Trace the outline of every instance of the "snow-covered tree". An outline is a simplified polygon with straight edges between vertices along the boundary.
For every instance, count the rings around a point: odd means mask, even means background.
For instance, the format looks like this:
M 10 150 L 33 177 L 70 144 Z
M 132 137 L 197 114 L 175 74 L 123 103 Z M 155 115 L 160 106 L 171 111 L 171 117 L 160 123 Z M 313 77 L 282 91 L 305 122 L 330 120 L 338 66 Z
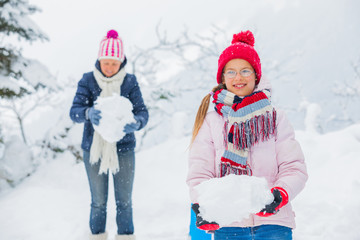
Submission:
M 0 64 L 0 97 L 8 97 L 21 96 L 29 91 L 16 80 L 24 80 L 31 84 L 35 88 L 45 85 L 42 78 L 38 79 L 33 78 L 32 75 L 25 72 L 29 69 L 40 68 L 48 74 L 47 70 L 42 64 L 37 61 L 24 58 L 21 53 L 21 48 L 15 45 L 20 41 L 27 41 L 31 43 L 38 40 L 48 40 L 48 38 L 28 16 L 40 10 L 37 7 L 29 4 L 27 0 L 0 0 Z
M 148 48 L 132 47 L 128 57 L 132 68 L 132 73 L 136 75 L 141 85 L 145 101 L 150 113 L 150 117 L 148 125 L 139 133 L 137 133 L 138 144 L 138 148 L 151 146 L 164 141 L 170 137 L 190 134 L 197 107 L 201 100 L 216 84 L 213 78 L 216 68 L 218 55 L 225 46 L 221 45 L 229 42 L 228 37 L 232 34 L 225 33 L 221 28 L 214 26 L 208 31 L 201 34 L 189 34 L 187 28 L 174 37 L 168 37 L 166 31 L 161 31 L 159 24 L 155 30 L 157 42 Z
M 31 43 L 35 41 L 47 41 L 48 37 L 40 29 L 28 16 L 40 10 L 37 7 L 32 5 L 26 0 L 0 0 L 0 93 L 1 121 L 11 126 L 18 124 L 19 133 L 10 132 L 8 128 L 1 128 L 4 130 L 0 136 L 1 141 L 0 162 L 0 182 L 14 184 L 30 174 L 34 169 L 36 164 L 33 160 L 33 153 L 29 143 L 27 141 L 23 123 L 26 116 L 36 108 L 44 104 L 49 104 L 49 100 L 53 90 L 57 89 L 55 78 L 50 73 L 47 67 L 35 59 L 31 59 L 27 58 L 22 55 L 22 44 L 26 42 Z
M 55 79 L 49 72 L 46 66 L 36 60 L 23 57 L 20 46 L 22 41 L 31 42 L 48 40 L 48 38 L 28 16 L 40 10 L 37 7 L 29 4 L 27 0 L 0 0 L 0 57 L 0 99 L 2 99 L 0 106 L 12 111 L 21 131 L 22 138 L 25 143 L 27 142 L 24 131 L 23 121 L 27 114 L 41 103 L 45 103 L 49 96 L 43 93 L 56 88 Z M 35 95 L 35 105 L 29 106 L 30 100 L 28 95 Z M 25 109 L 23 102 L 27 103 Z M 42 90 L 47 87 L 47 90 Z

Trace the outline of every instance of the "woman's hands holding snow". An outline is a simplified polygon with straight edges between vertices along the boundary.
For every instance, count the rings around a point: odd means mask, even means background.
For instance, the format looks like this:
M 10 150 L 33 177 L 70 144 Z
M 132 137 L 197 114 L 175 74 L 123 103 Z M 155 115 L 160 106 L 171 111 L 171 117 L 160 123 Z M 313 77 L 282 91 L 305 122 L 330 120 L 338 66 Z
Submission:
M 136 122 L 129 123 L 124 126 L 124 130 L 123 130 L 126 134 L 131 133 L 135 131 L 139 130 L 139 129 L 141 125 L 141 124 L 137 116 L 134 116 L 134 120 L 135 118 Z
M 99 123 L 93 122 L 92 121 L 95 131 L 101 135 L 103 139 L 110 143 L 119 141 L 127 134 L 123 131 L 126 125 L 139 122 L 138 127 L 140 127 L 140 121 L 134 119 L 133 111 L 133 106 L 129 99 L 116 94 L 111 95 L 113 96 L 105 97 L 98 97 L 95 103 L 96 107 L 95 111 L 101 111 L 101 122 L 100 119 L 96 122 Z M 137 126 L 136 124 L 131 128 L 133 129 Z M 89 119 L 91 114 L 89 109 Z

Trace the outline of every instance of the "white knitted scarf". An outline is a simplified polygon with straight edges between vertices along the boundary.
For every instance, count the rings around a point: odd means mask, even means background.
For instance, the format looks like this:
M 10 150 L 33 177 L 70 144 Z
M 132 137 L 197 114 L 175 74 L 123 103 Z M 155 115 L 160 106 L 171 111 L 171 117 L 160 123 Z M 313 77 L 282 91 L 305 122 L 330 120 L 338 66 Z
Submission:
M 100 134 L 96 131 L 94 131 L 93 139 L 90 151 L 90 163 L 93 164 L 97 163 L 101 159 L 99 174 L 106 173 L 110 170 L 114 174 L 119 171 L 119 166 L 117 152 L 116 142 L 110 143 L 103 139 Z M 123 68 L 116 74 L 109 78 L 105 77 L 99 70 L 95 68 L 93 72 L 95 78 L 99 86 L 102 90 L 99 97 L 105 97 L 112 96 L 113 92 L 120 95 L 120 88 L 126 75 L 125 69 Z

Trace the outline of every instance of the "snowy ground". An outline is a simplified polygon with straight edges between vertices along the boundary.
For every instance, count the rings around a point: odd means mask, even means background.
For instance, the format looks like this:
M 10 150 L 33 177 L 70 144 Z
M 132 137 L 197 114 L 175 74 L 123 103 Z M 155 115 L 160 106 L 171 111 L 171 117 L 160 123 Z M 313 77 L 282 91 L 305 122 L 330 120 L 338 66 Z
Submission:
M 305 189 L 293 202 L 296 213 L 297 228 L 294 232 L 294 239 L 298 240 L 327 239 L 345 239 L 350 240 L 360 239 L 360 234 L 356 226 L 360 225 L 360 176 L 358 172 L 360 165 L 359 159 L 360 153 L 360 124 L 342 130 L 324 135 L 318 135 L 313 133 L 297 132 L 297 137 L 301 144 L 305 154 L 310 177 Z M 82 163 L 77 164 L 69 154 L 43 165 L 36 173 L 15 188 L 0 195 L 0 240 L 40 240 L 87 239 L 88 233 L 88 221 L 90 198 L 85 171 Z M 137 153 L 136 172 L 134 190 L 134 218 L 136 235 L 138 240 L 186 240 L 190 214 L 188 191 L 185 182 L 187 167 L 187 156 L 188 138 L 171 139 L 158 146 Z M 108 219 L 107 228 L 112 238 L 116 231 L 115 218 L 115 205 L 112 192 L 110 190 L 108 209 Z

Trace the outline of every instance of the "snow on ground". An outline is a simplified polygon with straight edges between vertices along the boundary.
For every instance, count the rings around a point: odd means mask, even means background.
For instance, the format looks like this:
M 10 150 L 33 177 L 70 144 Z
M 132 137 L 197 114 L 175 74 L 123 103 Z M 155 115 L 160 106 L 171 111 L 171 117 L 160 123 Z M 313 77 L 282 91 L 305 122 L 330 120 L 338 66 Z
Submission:
M 356 240 L 360 239 L 360 234 L 356 226 L 360 225 L 360 176 L 359 172 L 360 164 L 360 123 L 349 127 L 343 130 L 322 135 L 318 135 L 313 133 L 297 132 L 297 137 L 300 141 L 304 152 L 309 174 L 309 179 L 303 192 L 294 199 L 293 204 L 296 214 L 297 228 L 295 235 L 297 240 L 334 239 L 349 239 Z
M 64 154 L 63 156 L 40 167 L 36 173 L 12 190 L 0 194 L 0 240 L 49 240 L 66 239 L 71 240 L 88 239 L 89 230 L 88 221 L 90 206 L 90 194 L 85 169 L 82 162 L 77 165 L 71 154 Z M 185 181 L 187 168 L 187 149 L 189 141 L 186 137 L 177 140 L 173 139 L 147 150 L 136 154 L 136 167 L 133 200 L 135 229 L 138 240 L 179 240 L 186 239 L 190 216 L 190 202 Z M 115 215 L 115 205 L 112 180 L 110 182 L 107 228 L 112 240 L 116 232 Z
M 353 240 L 360 239 L 360 234 L 356 227 L 360 222 L 360 176 L 358 172 L 360 165 L 359 159 L 360 153 L 360 123 L 343 130 L 322 135 L 310 132 L 297 131 L 297 137 L 303 148 L 306 159 L 309 175 L 309 179 L 305 188 L 292 203 L 296 214 L 297 227 L 294 233 L 294 240 L 306 240 L 319 239 L 323 240 L 342 239 Z M 4 192 L 0 196 L 0 240 L 26 240 L 88 239 L 88 222 L 90 197 L 86 174 L 82 163 L 76 164 L 72 156 L 65 154 L 61 157 L 41 166 L 38 171 L 14 189 Z M 169 140 L 164 143 L 137 153 L 134 192 L 133 197 L 135 230 L 138 240 L 186 240 L 190 214 L 190 206 L 187 187 L 185 183 L 187 168 L 187 156 L 188 138 L 179 138 Z M 108 207 L 108 219 L 107 228 L 112 240 L 116 231 L 115 218 L 115 205 L 111 183 Z

